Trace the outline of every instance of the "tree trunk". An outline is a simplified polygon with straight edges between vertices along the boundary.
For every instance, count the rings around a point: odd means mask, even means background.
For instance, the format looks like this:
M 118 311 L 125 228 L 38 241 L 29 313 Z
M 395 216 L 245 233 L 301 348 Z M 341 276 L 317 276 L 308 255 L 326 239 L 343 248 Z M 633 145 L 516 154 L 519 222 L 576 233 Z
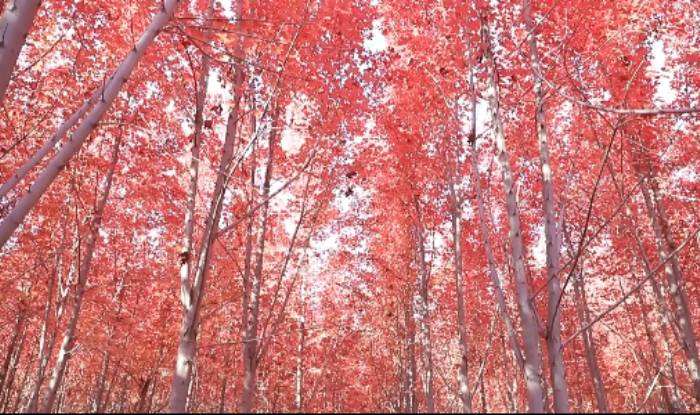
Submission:
M 191 151 L 189 174 L 189 183 L 185 216 L 184 233 L 180 257 L 181 300 L 183 305 L 190 304 L 189 294 L 194 226 L 200 155 L 203 124 L 203 114 L 209 75 L 210 58 L 207 53 L 202 53 L 201 64 L 196 97 L 196 108 L 194 124 L 194 134 Z M 207 27 L 204 39 L 205 45 L 210 42 L 212 35 L 212 21 L 214 13 L 214 0 L 209 0 L 206 15 Z
M 599 413 L 609 413 L 607 395 L 598 363 L 598 358 L 595 349 L 595 345 L 591 330 L 590 328 L 582 333 L 582 337 L 585 354 L 594 388 Z M 581 326 L 584 327 L 588 325 L 590 318 L 585 293 L 585 288 L 583 275 L 579 275 L 574 282 L 574 292 L 577 309 L 578 318 Z
M 498 160 L 501 170 L 505 193 L 510 235 L 512 260 L 514 271 L 517 300 L 523 333 L 523 345 L 525 357 L 525 362 L 524 366 L 528 396 L 529 412 L 534 413 L 545 413 L 544 394 L 542 384 L 539 338 L 534 311 L 530 305 L 530 298 L 525 269 L 524 249 L 518 208 L 515 193 L 513 176 L 506 145 L 500 113 L 500 105 L 498 89 L 496 78 L 496 67 L 490 44 L 487 27 L 482 33 L 484 37 L 484 42 L 488 45 L 485 51 L 486 64 L 488 72 L 489 108 Z
M 559 277 L 560 257 L 557 226 L 554 209 L 554 195 L 553 168 L 551 164 L 548 145 L 548 133 L 546 127 L 547 120 L 544 104 L 544 95 L 541 76 L 541 67 L 535 34 L 536 30 L 531 17 L 531 0 L 523 0 L 525 26 L 529 33 L 530 58 L 532 68 L 537 109 L 536 118 L 541 167 L 542 171 L 542 192 L 545 217 L 546 254 L 548 285 L 548 328 L 546 332 L 550 372 L 553 390 L 554 410 L 558 413 L 569 413 L 568 390 L 562 350 L 561 329 L 561 315 L 560 311 L 562 292 Z
M 47 349 L 46 347 L 46 338 L 50 321 L 52 307 L 56 280 L 59 276 L 62 270 L 64 251 L 67 233 L 68 219 L 68 212 L 65 213 L 62 229 L 61 244 L 55 255 L 56 259 L 56 264 L 52 273 L 49 279 L 49 284 L 47 292 L 47 299 L 45 307 L 44 319 L 41 330 L 38 357 L 38 364 L 36 377 L 34 381 L 34 386 L 24 411 L 26 413 L 33 413 L 37 411 L 38 399 L 40 391 L 41 385 L 45 377 L 45 371 L 48 364 L 48 360 L 53 350 L 58 328 L 58 318 Z
M 71 317 L 68 322 L 48 390 L 45 396 L 42 409 L 42 413 L 50 413 L 54 405 L 57 392 L 61 385 L 65 374 L 65 369 L 73 349 L 75 341 L 75 335 L 81 310 L 83 297 L 86 287 L 92 258 L 98 239 L 102 217 L 109 195 L 115 170 L 119 157 L 119 150 L 121 138 L 121 132 L 115 137 L 109 166 L 100 190 L 100 193 L 96 202 L 90 226 L 90 231 L 81 265 L 75 290 Z
M 148 378 L 142 384 L 139 389 L 138 401 L 137 406 L 135 412 L 140 414 L 143 413 L 147 413 L 146 409 L 148 401 L 147 402 L 149 389 L 152 383 L 152 379 Z
M 420 267 L 419 276 L 419 296 L 418 313 L 420 317 L 420 323 L 423 357 L 423 363 L 425 367 L 424 391 L 426 398 L 427 413 L 435 413 L 434 398 L 433 376 L 432 355 L 432 347 L 430 330 L 429 309 L 429 286 L 424 237 L 424 231 L 418 198 L 415 194 L 413 200 L 415 211 L 415 227 L 417 238 L 419 263 Z
M 97 389 L 94 400 L 93 409 L 93 413 L 102 413 L 104 408 L 103 404 L 104 398 L 103 398 L 106 381 L 106 377 L 108 372 L 109 366 L 110 356 L 110 352 L 106 352 L 103 357 L 103 361 L 101 366 L 100 373 L 98 379 Z
M 238 124 L 241 93 L 240 92 L 243 81 L 242 67 L 238 64 L 235 69 L 234 98 L 233 106 L 227 121 L 226 137 L 223 146 L 223 154 L 221 159 L 210 207 L 206 222 L 198 257 L 198 262 L 193 283 L 185 289 L 187 303 L 183 304 L 184 310 L 180 333 L 176 365 L 168 410 L 172 413 L 181 413 L 186 410 L 187 392 L 190 380 L 193 362 L 196 355 L 196 344 L 198 317 L 211 255 L 212 247 L 216 237 L 228 179 L 227 174 L 234 155 L 234 147 Z M 238 0 L 236 15 L 237 29 L 241 28 L 240 23 L 242 3 Z M 238 56 L 242 55 L 242 42 L 239 42 Z
M 300 310 L 299 317 L 299 339 L 297 353 L 296 383 L 295 398 L 295 408 L 298 413 L 303 413 L 303 397 L 304 391 L 303 387 L 304 383 L 304 353 L 305 349 L 306 327 L 304 288 L 305 288 L 303 278 L 302 280 L 299 292 L 299 306 Z
M 41 3 L 41 0 L 11 0 L 8 4 L 6 9 L 0 21 L 0 30 L 2 33 L 2 40 L 0 43 L 0 106 L 3 103 L 13 71 L 20 53 L 24 45 Z
M 447 173 L 450 196 L 450 205 L 452 220 L 452 230 L 454 249 L 455 275 L 456 287 L 460 359 L 459 376 L 458 374 L 459 386 L 459 392 L 462 403 L 462 413 L 472 413 L 472 397 L 469 389 L 468 370 L 468 354 L 466 324 L 462 278 L 463 271 L 462 250 L 461 209 L 461 202 L 458 193 L 455 188 L 453 173 L 449 154 L 446 154 Z
M 2 412 L 7 412 L 15 377 L 20 360 L 22 356 L 22 352 L 24 347 L 27 329 L 24 325 L 18 344 L 15 349 L 13 354 L 7 354 L 10 360 L 3 365 L 9 366 L 4 377 L 5 380 L 3 388 L 0 388 L 0 396 L 4 396 L 2 404 Z M 18 392 L 18 398 L 22 394 Z M 10 411 L 14 412 L 14 408 Z M 23 316 L 22 320 L 24 320 Z
M 11 339 L 8 347 L 3 365 L 0 371 L 0 395 L 2 392 L 10 369 L 14 359 L 15 350 L 18 344 L 19 339 L 22 334 L 26 311 L 25 306 L 21 304 L 15 320 L 15 325 Z
M 39 200 L 59 174 L 80 149 L 87 138 L 98 126 L 102 118 L 109 109 L 141 58 L 157 35 L 171 19 L 183 0 L 165 0 L 159 12 L 126 58 L 113 74 L 102 92 L 100 100 L 90 112 L 80 126 L 76 129 L 71 137 L 62 147 L 31 187 L 29 191 L 16 205 L 0 225 L 0 248 L 4 247 L 13 233 L 23 222 L 26 216 Z
M 221 392 L 220 397 L 219 408 L 219 413 L 226 413 L 225 402 L 227 383 L 227 377 L 224 377 L 222 380 Z
M 683 282 L 678 258 L 675 254 L 665 265 L 665 272 L 669 288 L 669 292 L 673 301 L 676 320 L 680 329 L 681 346 L 686 355 L 688 372 L 693 385 L 695 401 L 700 405 L 700 363 L 694 330 L 692 324 L 692 314 L 689 309 L 686 294 L 682 286 Z M 653 183 L 655 179 L 652 172 L 650 179 L 652 191 L 650 192 L 645 183 L 640 186 L 647 211 L 652 223 L 658 251 L 662 261 L 667 261 L 670 252 L 676 249 L 673 241 L 663 203 L 656 190 Z M 641 176 L 639 164 L 635 163 L 635 167 L 639 176 Z M 656 205 L 655 210 L 654 201 Z
M 268 212 L 268 202 L 265 201 L 260 212 L 256 250 L 255 267 L 250 284 L 250 299 L 248 303 L 247 320 L 244 327 L 243 340 L 244 383 L 240 407 L 240 412 L 247 413 L 251 411 L 256 391 L 256 376 L 258 361 L 258 341 L 257 336 L 259 319 L 260 295 L 264 257 Z M 267 200 L 270 192 L 270 185 L 273 167 L 277 117 L 277 113 L 274 118 L 269 141 L 268 157 L 263 187 L 263 200 Z

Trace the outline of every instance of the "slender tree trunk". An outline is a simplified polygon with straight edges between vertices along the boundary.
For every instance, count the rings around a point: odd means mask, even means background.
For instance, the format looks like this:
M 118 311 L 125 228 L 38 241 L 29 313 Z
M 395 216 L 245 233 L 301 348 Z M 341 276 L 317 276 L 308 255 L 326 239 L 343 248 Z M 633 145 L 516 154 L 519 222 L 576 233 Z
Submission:
M 676 320 L 680 329 L 681 345 L 687 360 L 687 366 L 694 391 L 694 399 L 700 405 L 700 361 L 698 357 L 698 352 L 695 333 L 692 324 L 692 314 L 689 309 L 686 295 L 682 285 L 682 276 L 677 256 L 674 255 L 665 265 L 665 272 L 669 288 L 669 292 L 673 301 Z M 647 211 L 652 223 L 658 251 L 662 261 L 667 261 L 670 252 L 675 249 L 662 201 L 654 187 L 653 183 L 655 179 L 652 174 L 650 178 L 652 191 L 651 192 L 643 182 L 641 189 Z M 635 162 L 635 167 L 639 176 L 641 176 L 639 165 Z
M 50 413 L 54 405 L 57 392 L 63 381 L 67 364 L 74 347 L 75 337 L 88 277 L 92 258 L 98 239 L 102 217 L 109 195 L 115 170 L 119 157 L 119 150 L 121 138 L 121 132 L 115 138 L 112 150 L 110 163 L 98 196 L 92 217 L 89 234 L 78 277 L 78 281 L 75 290 L 71 317 L 65 330 L 63 339 L 48 390 L 45 396 L 42 409 L 42 413 Z
M 3 396 L 4 391 L 4 398 L 1 407 L 3 408 L 2 412 L 7 412 L 8 406 L 9 405 L 14 381 L 18 366 L 22 356 L 22 352 L 24 347 L 27 329 L 26 325 L 22 324 L 22 333 L 20 338 L 16 347 L 13 347 L 14 353 L 7 356 L 11 357 L 9 361 L 5 363 L 9 368 L 3 373 L 7 373 L 4 377 L 4 386 L 0 390 L 0 396 Z M 22 395 L 18 392 L 18 397 Z M 24 315 L 21 320 L 24 321 Z M 14 412 L 13 408 L 12 412 Z
M 303 276 L 299 292 L 299 306 L 300 310 L 299 317 L 299 340 L 297 352 L 296 384 L 295 399 L 295 408 L 298 413 L 303 413 L 303 397 L 304 391 L 303 387 L 304 383 L 304 353 L 305 349 L 306 327 L 304 288 L 305 288 Z
M 109 369 L 110 353 L 108 350 L 104 355 L 98 379 L 97 389 L 95 395 L 93 407 L 93 413 L 102 413 L 104 408 L 103 404 L 104 398 L 103 398 L 106 381 L 106 377 Z
M 139 40 L 134 46 L 127 57 L 116 70 L 103 90 L 100 99 L 71 137 L 63 146 L 34 183 L 27 194 L 16 205 L 0 225 L 0 248 L 4 246 L 14 232 L 23 222 L 26 216 L 72 158 L 80 149 L 87 138 L 93 132 L 116 98 L 129 77 L 148 48 L 158 34 L 171 19 L 183 0 L 165 0 L 160 10 Z
M 243 75 L 241 66 L 237 65 L 235 69 L 234 92 L 234 103 L 228 119 L 222 155 L 209 211 L 206 222 L 198 257 L 198 262 L 193 283 L 184 290 L 190 294 L 186 294 L 187 303 L 183 304 L 184 310 L 180 334 L 176 366 L 168 410 L 172 413 L 181 413 L 186 410 L 187 392 L 191 375 L 192 367 L 196 353 L 196 344 L 198 317 L 208 271 L 212 248 L 219 226 L 220 217 L 223 206 L 229 167 L 233 160 L 235 141 L 237 131 Z M 236 6 L 236 14 L 237 30 L 240 29 L 240 23 L 242 4 L 239 0 Z M 242 42 L 239 42 L 237 55 L 242 56 Z
M 226 413 L 225 402 L 227 383 L 227 377 L 223 377 L 222 381 L 219 406 L 219 413 Z
M 259 319 L 260 295 L 264 257 L 267 224 L 268 202 L 264 202 L 260 212 L 256 250 L 255 267 L 250 284 L 250 299 L 248 305 L 247 320 L 244 328 L 243 341 L 244 382 L 240 408 L 240 412 L 247 413 L 251 411 L 256 392 L 256 376 L 258 361 L 258 341 L 257 336 Z M 269 197 L 274 157 L 275 139 L 276 131 L 275 126 L 277 121 L 275 118 L 270 135 L 267 164 L 263 186 L 263 201 Z
M 146 413 L 151 413 L 152 411 L 153 405 L 153 401 L 158 385 L 158 378 L 156 378 L 153 382 L 152 384 L 151 391 L 149 395 L 148 402 L 146 410 Z M 223 413 L 223 411 L 220 412 Z
M 11 77 L 16 64 L 17 60 L 32 26 L 42 0 L 11 0 L 8 4 L 6 9 L 0 21 L 0 32 L 2 32 L 0 46 L 0 106 L 3 103 Z
M 44 319 L 40 334 L 40 340 L 38 356 L 38 364 L 36 377 L 28 403 L 24 411 L 26 413 L 33 413 L 37 411 L 38 399 L 42 382 L 45 376 L 45 371 L 48 364 L 48 360 L 52 352 L 56 337 L 57 327 L 54 328 L 48 349 L 46 347 L 46 340 L 51 314 L 51 310 L 54 299 L 54 289 L 57 279 L 62 271 L 64 250 L 67 235 L 68 219 L 68 215 L 66 211 L 62 228 L 62 233 L 60 245 L 55 255 L 56 263 L 53 271 L 49 279 L 49 283 L 47 293 L 47 299 L 45 307 Z M 58 318 L 55 325 L 58 326 Z
M 148 393 L 152 383 L 152 379 L 148 378 L 141 385 L 139 389 L 138 401 L 135 413 L 147 413 L 146 409 L 147 405 Z
M 194 133 L 190 157 L 189 180 L 183 239 L 180 257 L 181 304 L 189 304 L 189 282 L 191 271 L 194 225 L 199 166 L 203 124 L 203 113 L 209 75 L 210 58 L 206 53 L 202 53 L 201 64 L 196 96 L 196 109 L 194 123 Z M 206 14 L 207 28 L 204 38 L 205 45 L 210 42 L 212 35 L 212 21 L 214 13 L 214 0 L 209 0 Z
M 481 32 L 485 35 L 484 42 L 488 45 L 485 51 L 486 64 L 488 72 L 489 108 L 498 160 L 500 165 L 505 192 L 510 234 L 512 262 L 514 270 L 517 299 L 523 333 L 523 345 L 525 357 L 525 362 L 524 366 L 528 396 L 529 412 L 534 413 L 545 413 L 544 403 L 543 380 L 541 374 L 541 360 L 538 329 L 536 323 L 536 317 L 530 305 L 530 298 L 524 263 L 524 247 L 517 203 L 515 193 L 513 176 L 506 145 L 500 113 L 500 105 L 495 63 L 490 44 L 488 29 Z
M 609 411 L 607 396 L 600 369 L 598 362 L 598 358 L 595 349 L 595 345 L 591 330 L 587 329 L 582 334 L 583 343 L 586 359 L 593 384 L 599 413 L 608 413 Z M 582 327 L 586 326 L 590 321 L 585 293 L 584 278 L 580 274 L 574 283 L 574 292 L 579 322 Z
M 429 309 L 429 287 L 428 274 L 425 249 L 424 231 L 418 198 L 415 194 L 413 200 L 415 211 L 415 226 L 418 242 L 418 253 L 420 269 L 419 276 L 419 306 L 418 313 L 420 317 L 420 322 L 423 356 L 425 371 L 424 388 L 426 399 L 427 413 L 435 413 L 434 398 L 433 376 L 432 355 L 432 347 L 430 330 Z
M 28 160 L 18 169 L 12 177 L 8 178 L 6 182 L 0 187 L 0 200 L 4 197 L 21 182 L 21 180 L 41 162 L 44 158 L 68 132 L 77 122 L 85 116 L 101 98 L 105 85 L 103 85 L 95 91 L 91 97 L 68 119 L 62 123 L 53 136 Z
M 25 318 L 26 310 L 24 306 L 21 304 L 15 320 L 15 325 L 8 348 L 7 349 L 5 359 L 2 367 L 0 370 L 0 393 L 2 392 L 13 360 L 16 347 L 21 336 Z
M 463 270 L 462 251 L 461 208 L 461 203 L 458 193 L 455 188 L 453 173 L 449 154 L 446 154 L 447 160 L 447 172 L 450 197 L 454 251 L 455 274 L 456 287 L 460 359 L 459 376 L 459 390 L 463 413 L 472 413 L 472 398 L 469 387 L 468 372 L 468 354 L 467 343 L 466 320 L 464 306 L 464 299 L 462 279 Z
M 536 120 L 542 173 L 542 186 L 543 204 L 545 216 L 545 228 L 548 286 L 548 330 L 546 331 L 550 372 L 553 390 L 554 408 L 557 413 L 569 413 L 568 390 L 562 350 L 561 329 L 561 315 L 559 311 L 562 295 L 561 284 L 558 276 L 560 267 L 558 235 L 554 209 L 554 195 L 553 168 L 551 164 L 548 145 L 548 133 L 546 127 L 547 120 L 544 104 L 544 94 L 541 76 L 541 67 L 535 34 L 536 30 L 531 17 L 531 0 L 523 0 L 525 26 L 529 33 L 530 56 L 533 75 L 537 110 Z

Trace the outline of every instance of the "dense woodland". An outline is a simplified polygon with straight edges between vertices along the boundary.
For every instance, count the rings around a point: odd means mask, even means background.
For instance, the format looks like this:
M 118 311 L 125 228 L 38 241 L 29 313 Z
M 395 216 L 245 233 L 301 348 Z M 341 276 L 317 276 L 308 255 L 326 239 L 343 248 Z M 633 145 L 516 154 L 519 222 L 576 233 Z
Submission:
M 696 334 L 700 327 L 700 6 L 696 0 L 203 0 L 93 1 L 71 0 L 0 1 L 0 289 L 0 411 L 7 412 L 528 412 L 700 412 L 700 364 Z

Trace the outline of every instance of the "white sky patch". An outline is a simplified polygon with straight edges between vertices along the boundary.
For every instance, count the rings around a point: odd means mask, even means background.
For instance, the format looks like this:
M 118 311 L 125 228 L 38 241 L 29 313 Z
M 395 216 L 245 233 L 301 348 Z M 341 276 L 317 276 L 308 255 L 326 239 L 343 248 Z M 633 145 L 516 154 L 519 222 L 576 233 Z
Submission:
M 223 15 L 228 18 L 230 19 L 234 18 L 235 15 L 233 9 L 232 0 L 219 0 L 218 2 L 221 6 L 223 10 Z
M 648 70 L 651 76 L 656 76 L 656 90 L 653 98 L 657 105 L 665 105 L 670 104 L 677 98 L 677 91 L 670 86 L 673 78 L 673 71 L 666 67 L 665 68 L 667 55 L 664 49 L 664 41 L 657 39 L 653 41 L 651 51 L 651 64 Z
M 382 32 L 383 30 L 383 23 L 382 19 L 375 19 L 372 23 L 373 28 L 369 32 L 369 36 L 365 40 L 363 45 L 365 50 L 371 53 L 380 53 L 386 50 L 388 46 L 388 43 L 386 38 Z

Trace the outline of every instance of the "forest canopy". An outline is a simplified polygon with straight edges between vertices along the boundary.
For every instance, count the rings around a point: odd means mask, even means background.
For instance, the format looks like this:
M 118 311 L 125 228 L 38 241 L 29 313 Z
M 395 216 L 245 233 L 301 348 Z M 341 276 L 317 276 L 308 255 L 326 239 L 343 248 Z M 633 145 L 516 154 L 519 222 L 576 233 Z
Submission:
M 493 412 L 700 412 L 700 215 L 700 7 L 695 0 L 285 0 L 155 0 L 140 1 L 0 0 L 0 411 L 5 413 L 322 412 L 450 413 Z

